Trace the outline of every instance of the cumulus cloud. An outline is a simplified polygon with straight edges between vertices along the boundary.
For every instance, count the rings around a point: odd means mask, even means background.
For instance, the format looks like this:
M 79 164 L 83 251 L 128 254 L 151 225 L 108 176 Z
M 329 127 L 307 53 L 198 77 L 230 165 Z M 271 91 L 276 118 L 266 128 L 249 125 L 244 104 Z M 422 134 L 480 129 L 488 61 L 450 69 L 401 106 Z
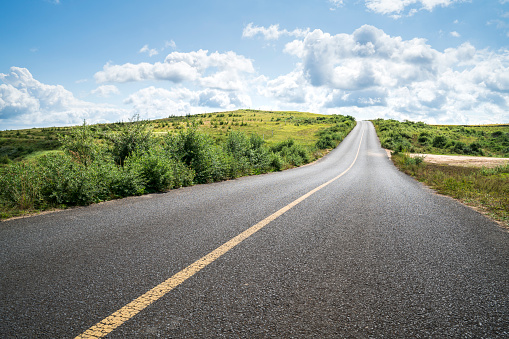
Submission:
M 100 86 L 95 89 L 91 91 L 91 94 L 96 95 L 100 97 L 107 98 L 111 96 L 111 95 L 120 94 L 119 90 L 116 86 L 112 85 L 102 85 L 104 86 Z
M 184 115 L 190 112 L 190 104 L 179 99 L 175 94 L 168 90 L 152 86 L 138 91 L 132 94 L 126 99 L 125 98 L 124 103 L 133 107 L 134 112 L 147 118 L 162 117 L 162 116 L 166 117 L 170 115 Z
M 153 64 L 149 63 L 144 63 L 134 64 L 128 63 L 121 65 L 115 65 L 107 64 L 103 67 L 103 71 L 98 72 L 93 76 L 98 83 L 111 82 L 121 83 L 150 80 L 165 80 L 177 83 L 193 80 L 198 77 L 198 73 L 195 68 L 183 62 L 177 63 L 165 63 L 157 62 Z
M 155 49 L 151 49 L 147 46 L 149 45 L 144 45 L 139 51 L 139 53 L 147 53 L 151 57 L 158 54 L 160 53 Z
M 184 115 L 190 113 L 202 111 L 206 108 L 211 109 L 234 109 L 242 107 L 248 107 L 252 104 L 249 96 L 245 94 L 209 89 L 194 91 L 184 88 L 178 88 L 170 90 L 150 86 L 134 93 L 124 100 L 124 104 L 131 105 L 135 112 L 146 117 L 151 118 L 173 115 Z
M 98 105 L 76 99 L 73 94 L 60 85 L 50 85 L 42 83 L 33 78 L 32 74 L 26 68 L 11 67 L 9 74 L 0 73 L 0 79 L 3 83 L 0 87 L 0 119 L 1 125 L 16 128 L 39 126 L 46 126 L 78 124 L 86 119 L 90 122 L 102 122 L 122 116 L 127 112 L 105 105 Z
M 187 53 L 173 52 L 167 55 L 164 62 L 131 64 L 115 65 L 108 64 L 104 66 L 103 71 L 97 72 L 94 76 L 97 82 L 101 83 L 108 82 L 115 82 L 119 83 L 152 80 L 165 80 L 173 83 L 194 82 L 206 87 L 213 87 L 228 90 L 237 90 L 241 88 L 244 76 L 247 74 L 254 73 L 254 68 L 251 60 L 243 56 L 230 51 L 225 53 L 214 52 L 209 54 L 208 50 L 200 50 Z
M 289 31 L 285 29 L 281 30 L 279 28 L 279 24 L 272 25 L 267 28 L 264 27 L 254 26 L 253 23 L 250 23 L 244 28 L 242 36 L 245 38 L 252 38 L 258 35 L 262 35 L 265 40 L 278 40 L 281 36 L 304 37 L 309 31 L 309 29 L 301 30 L 303 29 L 296 29 L 292 31 Z
M 333 35 L 317 30 L 308 33 L 304 38 L 294 40 L 286 45 L 284 51 L 299 58 L 294 70 L 288 74 L 265 80 L 258 90 L 259 94 L 273 99 L 280 104 L 289 104 L 298 109 L 305 110 L 310 107 L 317 108 L 319 112 L 341 112 L 361 117 L 372 118 L 377 116 L 442 123 L 462 123 L 503 122 L 509 121 L 507 110 L 509 103 L 509 51 L 492 52 L 478 49 L 468 43 L 441 52 L 432 48 L 425 39 L 404 40 L 400 37 L 392 37 L 376 27 L 365 25 L 350 34 Z
M 165 42 L 165 46 L 163 47 L 168 48 L 176 49 L 176 43 L 172 40 L 168 41 Z
M 332 11 L 337 9 L 338 8 L 342 7 L 344 5 L 344 1 L 342 0 L 329 0 L 329 3 L 333 6 L 329 9 L 332 10 Z
M 450 31 L 450 35 L 453 37 L 454 37 L 458 38 L 462 36 L 456 31 L 452 31 L 451 33 Z
M 388 14 L 396 18 L 404 14 L 406 9 L 408 9 L 407 15 L 415 14 L 418 10 L 423 10 L 432 11 L 436 7 L 440 6 L 443 7 L 447 7 L 455 3 L 462 2 L 466 0 L 366 0 L 365 3 L 367 8 L 372 11 L 377 13 L 384 14 Z
M 303 41 L 289 43 L 284 50 L 301 58 L 302 58 L 305 75 L 313 86 L 327 86 L 333 88 L 345 90 L 357 90 L 377 86 L 392 86 L 412 80 L 426 79 L 436 73 L 438 67 L 434 62 L 438 52 L 434 50 L 422 39 L 403 41 L 399 38 L 392 38 L 379 29 L 368 25 L 364 25 L 352 34 L 340 34 L 333 36 L 320 30 L 316 30 L 308 34 Z

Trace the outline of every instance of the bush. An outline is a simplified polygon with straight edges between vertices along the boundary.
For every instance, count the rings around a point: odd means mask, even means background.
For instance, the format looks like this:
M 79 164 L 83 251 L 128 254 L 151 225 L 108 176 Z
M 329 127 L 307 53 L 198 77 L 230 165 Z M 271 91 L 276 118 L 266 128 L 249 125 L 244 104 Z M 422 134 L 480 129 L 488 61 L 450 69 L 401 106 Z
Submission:
M 124 197 L 141 195 L 145 193 L 145 183 L 142 176 L 140 167 L 136 164 L 127 163 L 122 166 L 114 166 L 109 174 L 108 187 L 112 198 Z
M 104 200 L 108 197 L 108 177 L 114 165 L 105 161 L 95 161 L 87 166 L 80 162 L 76 161 L 70 155 L 64 154 L 50 154 L 37 159 L 43 176 L 42 193 L 46 201 L 59 204 L 72 205 L 84 205 Z
M 24 210 L 28 210 L 39 207 L 42 200 L 41 188 L 42 184 L 42 180 L 39 169 L 35 163 L 18 162 L 0 169 L 0 200 L 6 204 Z
M 194 172 L 187 168 L 180 162 L 171 157 L 161 146 L 151 148 L 149 152 L 141 153 L 136 153 L 127 158 L 125 162 L 126 166 L 133 169 L 133 172 L 138 173 L 142 180 L 141 181 L 147 192 L 158 192 L 167 190 L 175 187 L 179 187 L 191 185 L 194 177 Z
M 215 154 L 212 146 L 214 141 L 207 135 L 200 133 L 195 128 L 191 128 L 174 135 L 168 135 L 165 141 L 165 148 L 167 152 L 169 152 L 174 159 L 181 162 L 194 171 L 195 175 L 194 179 L 196 183 L 207 183 L 213 181 L 212 174 L 212 160 Z
M 273 169 L 277 171 L 281 171 L 283 169 L 284 163 L 284 162 L 281 156 L 277 153 L 271 152 L 269 155 L 269 164 Z
M 10 158 L 6 155 L 2 155 L 1 157 L 0 155 L 0 164 L 5 164 L 3 165 L 10 164 L 12 162 Z
M 144 185 L 147 192 L 157 192 L 166 190 L 172 188 L 174 179 L 173 176 L 173 172 L 171 164 L 172 160 L 165 156 L 160 148 L 154 148 L 149 151 L 144 153 L 140 153 L 136 152 L 129 157 L 125 159 L 125 164 L 136 169 L 141 176 Z
M 142 153 L 146 152 L 154 143 L 152 131 L 147 121 L 140 120 L 139 115 L 137 115 L 130 119 L 130 123 L 121 123 L 117 131 L 111 132 L 107 136 L 112 145 L 111 151 L 117 164 L 123 166 L 125 159 L 135 152 Z
M 296 144 L 293 139 L 288 139 L 277 144 L 272 147 L 272 151 L 279 154 L 283 158 L 285 163 L 295 166 L 300 166 L 301 164 L 309 162 L 309 156 L 307 151 L 302 145 Z
M 317 141 L 315 145 L 317 149 L 327 149 L 336 147 L 336 143 L 332 135 L 330 134 L 325 134 L 327 135 L 322 135 Z
M 62 134 L 58 135 L 58 139 L 62 146 L 61 146 L 63 150 L 74 158 L 74 160 L 86 166 L 92 163 L 99 154 L 100 152 L 99 147 L 94 138 L 95 134 L 89 125 L 87 125 L 85 119 L 81 126 L 72 128 L 68 133 L 64 135 Z
M 447 139 L 445 136 L 439 135 L 433 138 L 432 146 L 438 148 L 443 148 L 447 143 Z

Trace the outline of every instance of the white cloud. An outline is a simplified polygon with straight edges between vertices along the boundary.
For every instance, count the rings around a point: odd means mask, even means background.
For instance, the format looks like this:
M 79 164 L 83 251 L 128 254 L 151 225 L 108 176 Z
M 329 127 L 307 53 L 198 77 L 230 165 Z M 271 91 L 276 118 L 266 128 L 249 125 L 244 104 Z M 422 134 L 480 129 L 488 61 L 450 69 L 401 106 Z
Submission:
M 260 95 L 275 100 L 277 106 L 305 110 L 312 108 L 319 112 L 352 114 L 360 118 L 384 117 L 442 123 L 462 123 L 503 122 L 509 121 L 507 110 L 509 103 L 509 51 L 490 52 L 485 50 L 477 50 L 469 42 L 441 52 L 434 49 L 423 39 L 404 40 L 400 37 L 392 37 L 376 27 L 365 25 L 350 34 L 332 35 L 315 29 L 302 39 L 297 39 L 287 44 L 284 51 L 300 59 L 293 72 L 266 80 L 257 88 Z
M 256 26 L 253 25 L 253 23 L 250 23 L 244 28 L 242 36 L 245 38 L 253 38 L 259 34 L 263 36 L 265 40 L 278 40 L 281 36 L 304 37 L 309 31 L 309 29 L 301 30 L 303 29 L 296 29 L 292 31 L 284 30 L 279 30 L 279 24 L 272 25 L 268 28 Z
M 342 7 L 344 5 L 344 1 L 342 0 L 329 0 L 329 3 L 333 6 L 329 9 L 332 11 L 336 10 L 338 8 Z
M 436 7 L 440 6 L 443 7 L 447 7 L 455 3 L 462 2 L 466 0 L 366 0 L 365 3 L 367 8 L 372 11 L 377 13 L 384 14 L 389 14 L 396 18 L 400 17 L 407 8 L 409 8 L 408 15 L 413 15 L 419 10 L 423 10 L 432 11 Z
M 171 90 L 150 86 L 134 93 L 124 100 L 124 104 L 131 105 L 134 112 L 149 118 L 155 118 L 173 115 L 184 115 L 190 113 L 205 111 L 207 109 L 223 109 L 228 110 L 251 106 L 251 100 L 248 95 L 211 89 L 207 89 L 198 91 L 192 91 L 186 88 L 179 88 Z
M 453 37 L 454 37 L 458 38 L 462 36 L 456 31 L 452 31 L 451 33 L 450 31 L 450 35 Z
M 97 72 L 94 77 L 98 83 L 111 82 L 123 83 L 127 82 L 153 80 L 166 80 L 175 83 L 181 83 L 187 81 L 200 83 L 205 86 L 231 90 L 240 88 L 242 79 L 245 74 L 254 73 L 254 68 L 251 60 L 244 57 L 233 52 L 220 53 L 216 52 L 209 54 L 207 50 L 200 50 L 187 53 L 173 52 L 166 57 L 164 62 L 132 64 L 128 63 L 123 65 L 112 65 L 108 64 L 104 66 L 103 71 Z
M 169 48 L 176 49 L 176 43 L 172 40 L 168 41 L 166 41 L 165 44 L 164 48 Z
M 152 86 L 138 91 L 132 94 L 126 99 L 125 98 L 124 103 L 132 106 L 134 112 L 149 119 L 154 118 L 166 117 L 170 115 L 184 115 L 190 112 L 191 107 L 189 103 L 180 100 L 170 91 Z
M 23 128 L 39 126 L 71 125 L 80 123 L 85 119 L 92 123 L 109 121 L 126 116 L 127 111 L 106 105 L 100 105 L 87 102 L 76 99 L 73 94 L 60 85 L 52 85 L 44 84 L 34 79 L 31 73 L 26 68 L 11 67 L 9 74 L 0 73 L 0 79 L 3 83 L 0 87 L 0 125 L 5 126 L 11 126 L 11 128 Z
M 104 66 L 103 71 L 98 72 L 93 76 L 98 83 L 111 82 L 123 83 L 128 82 L 151 80 L 165 80 L 177 83 L 194 80 L 198 77 L 198 73 L 195 68 L 183 62 L 175 63 L 163 63 L 157 62 L 153 64 L 147 63 L 133 64 L 129 63 L 122 65 L 115 65 L 107 64 Z
M 111 95 L 120 94 L 119 90 L 116 86 L 112 85 L 102 85 L 91 91 L 91 94 L 106 98 L 110 97 Z
M 148 45 L 144 45 L 139 51 L 139 53 L 148 53 L 150 57 L 155 56 L 153 55 L 157 55 L 160 53 L 155 49 L 149 49 Z

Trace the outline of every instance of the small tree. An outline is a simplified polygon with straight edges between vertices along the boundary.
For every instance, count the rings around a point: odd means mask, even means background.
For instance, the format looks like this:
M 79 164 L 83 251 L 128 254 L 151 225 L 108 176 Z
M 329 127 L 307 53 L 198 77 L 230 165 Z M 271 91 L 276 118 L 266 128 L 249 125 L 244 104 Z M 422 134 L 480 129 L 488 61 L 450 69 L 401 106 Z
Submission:
M 86 166 L 90 165 L 96 158 L 100 152 L 99 146 L 94 139 L 95 134 L 91 129 L 89 124 L 88 126 L 85 120 L 84 120 L 82 125 L 72 128 L 68 134 L 59 134 L 58 139 L 61 144 L 64 151 L 72 156 L 74 160 Z
M 128 123 L 121 124 L 118 130 L 110 133 L 107 137 L 112 144 L 112 153 L 117 164 L 123 166 L 125 159 L 135 152 L 142 154 L 146 152 L 150 148 L 153 143 L 153 136 L 151 127 L 146 120 L 140 120 L 139 115 L 134 115 Z

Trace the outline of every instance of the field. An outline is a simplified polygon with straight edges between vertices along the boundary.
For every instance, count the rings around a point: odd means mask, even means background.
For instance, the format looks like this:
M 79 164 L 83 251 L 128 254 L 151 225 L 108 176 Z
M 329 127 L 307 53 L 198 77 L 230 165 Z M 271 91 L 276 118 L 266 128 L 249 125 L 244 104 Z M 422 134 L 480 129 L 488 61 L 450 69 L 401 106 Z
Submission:
M 376 119 L 378 120 L 373 120 L 377 133 L 384 148 L 399 152 L 440 154 L 450 154 L 480 156 L 509 157 L 509 125 L 458 126 L 436 125 L 430 125 L 419 122 L 412 122 L 408 121 L 402 122 L 391 120 Z
M 78 205 L 82 205 L 134 195 L 165 191 L 169 189 L 236 178 L 242 176 L 278 171 L 308 163 L 322 156 L 340 143 L 355 125 L 355 118 L 348 116 L 335 115 L 331 116 L 297 112 L 269 112 L 249 110 L 239 110 L 232 112 L 213 113 L 148 121 L 141 120 L 136 116 L 129 121 L 110 124 L 86 125 L 60 128 L 56 127 L 0 132 L 0 217 L 5 218 L 50 209 Z
M 317 133 L 325 128 L 336 125 L 334 116 L 302 112 L 243 110 L 236 111 L 171 117 L 162 119 L 146 121 L 155 134 L 173 133 L 192 127 L 211 136 L 218 141 L 225 140 L 229 132 L 234 130 L 243 132 L 248 135 L 253 134 L 260 135 L 269 146 L 290 138 L 301 145 L 312 148 L 319 137 Z M 51 127 L 49 128 L 36 128 L 21 130 L 0 131 L 0 163 L 5 163 L 9 160 L 22 160 L 28 157 L 40 155 L 52 150 L 58 150 L 61 145 L 58 139 L 58 135 L 70 133 L 72 127 Z M 124 123 L 90 125 L 91 130 L 100 138 L 102 134 L 114 131 Z

